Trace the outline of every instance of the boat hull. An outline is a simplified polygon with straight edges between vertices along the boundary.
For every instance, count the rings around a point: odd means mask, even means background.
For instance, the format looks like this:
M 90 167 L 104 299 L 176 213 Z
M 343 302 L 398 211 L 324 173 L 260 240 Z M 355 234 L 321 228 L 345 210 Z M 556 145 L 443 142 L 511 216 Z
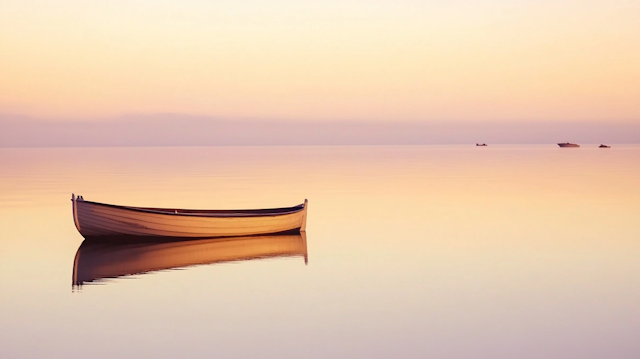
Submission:
M 578 144 L 568 143 L 558 143 L 558 146 L 561 147 L 575 148 L 580 147 Z
M 75 226 L 84 238 L 125 236 L 146 237 L 201 238 L 244 236 L 284 233 L 295 233 L 306 230 L 307 201 L 297 207 L 266 210 L 229 211 L 207 211 L 158 209 L 148 208 L 118 206 L 72 198 Z

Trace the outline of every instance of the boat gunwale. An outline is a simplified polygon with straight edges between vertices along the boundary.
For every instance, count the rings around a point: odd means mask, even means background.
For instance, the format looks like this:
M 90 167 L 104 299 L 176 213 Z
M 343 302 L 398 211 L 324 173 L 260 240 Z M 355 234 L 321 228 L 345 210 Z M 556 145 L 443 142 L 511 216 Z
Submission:
M 292 214 L 304 211 L 305 207 L 303 204 L 291 207 L 274 208 L 264 209 L 234 210 L 203 210 L 162 208 L 138 207 L 125 206 L 103 203 L 85 200 L 78 200 L 76 201 L 90 204 L 125 210 L 151 214 L 203 218 L 236 218 L 259 217 L 272 217 Z

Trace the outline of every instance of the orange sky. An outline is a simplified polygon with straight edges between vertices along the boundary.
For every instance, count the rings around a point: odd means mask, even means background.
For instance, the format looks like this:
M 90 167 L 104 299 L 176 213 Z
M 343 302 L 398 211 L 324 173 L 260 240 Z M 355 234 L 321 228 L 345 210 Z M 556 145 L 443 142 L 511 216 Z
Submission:
M 56 119 L 103 119 L 128 114 L 176 113 L 234 118 L 313 120 L 400 120 L 404 121 L 457 120 L 593 120 L 640 121 L 640 2 L 625 0 L 597 1 L 438 1 L 428 4 L 412 1 L 325 1 L 301 2 L 283 0 L 242 2 L 224 1 L 64 1 L 3 1 L 0 5 L 0 112 Z

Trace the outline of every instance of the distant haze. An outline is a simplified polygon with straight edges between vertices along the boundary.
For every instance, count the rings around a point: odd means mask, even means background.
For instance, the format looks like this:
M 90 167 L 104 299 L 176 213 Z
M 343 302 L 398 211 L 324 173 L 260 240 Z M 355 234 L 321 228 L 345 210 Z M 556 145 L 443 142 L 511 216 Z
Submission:
M 276 121 L 236 119 L 232 120 L 172 114 L 147 116 L 133 116 L 97 121 L 50 121 L 17 116 L 0 115 L 0 147 L 138 146 L 204 146 L 227 145 L 392 145 L 415 144 L 458 144 L 484 142 L 492 144 L 526 144 L 563 142 L 602 143 L 640 143 L 640 124 L 624 122 L 600 122 L 490 121 L 479 122 L 467 121 L 404 122 L 360 121 Z

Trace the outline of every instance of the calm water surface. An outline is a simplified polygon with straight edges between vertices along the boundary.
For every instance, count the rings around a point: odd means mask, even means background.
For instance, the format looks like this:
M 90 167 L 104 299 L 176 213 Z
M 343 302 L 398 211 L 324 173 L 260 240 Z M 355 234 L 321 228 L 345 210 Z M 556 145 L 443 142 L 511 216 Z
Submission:
M 539 146 L 278 147 L 9 149 L 0 149 L 0 358 L 480 358 L 640 358 L 640 147 L 631 145 L 598 150 L 594 145 L 573 149 Z M 70 197 L 72 192 L 93 201 L 142 206 L 227 209 L 291 206 L 310 199 L 306 238 L 264 239 L 260 242 L 198 243 L 191 246 L 149 244 L 144 247 L 101 247 L 85 243 L 73 225 Z M 121 266 L 108 269 L 113 277 L 73 286 L 74 261 L 80 248 L 83 257 Z M 151 255 L 169 254 L 170 260 L 154 267 L 132 268 Z M 178 256 L 186 250 L 199 256 L 197 260 Z

